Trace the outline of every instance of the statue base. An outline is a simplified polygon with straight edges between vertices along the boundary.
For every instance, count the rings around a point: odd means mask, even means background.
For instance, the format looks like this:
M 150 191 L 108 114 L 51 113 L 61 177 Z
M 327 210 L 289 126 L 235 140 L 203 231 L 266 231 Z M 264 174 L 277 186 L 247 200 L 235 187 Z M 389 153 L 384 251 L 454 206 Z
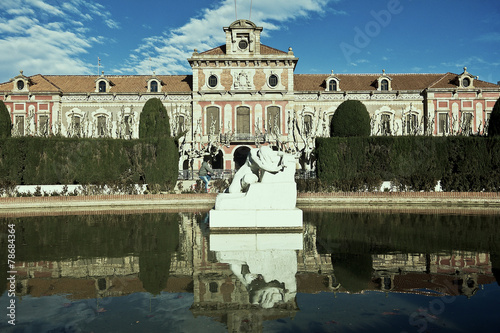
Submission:
M 287 229 L 297 229 L 302 230 L 303 226 L 303 221 L 302 210 L 296 208 L 291 209 L 276 209 L 272 210 L 252 209 L 243 209 L 221 210 L 211 209 L 209 223 L 211 230 L 220 229 L 234 230 L 237 229 L 257 229 L 261 230 L 278 228 Z

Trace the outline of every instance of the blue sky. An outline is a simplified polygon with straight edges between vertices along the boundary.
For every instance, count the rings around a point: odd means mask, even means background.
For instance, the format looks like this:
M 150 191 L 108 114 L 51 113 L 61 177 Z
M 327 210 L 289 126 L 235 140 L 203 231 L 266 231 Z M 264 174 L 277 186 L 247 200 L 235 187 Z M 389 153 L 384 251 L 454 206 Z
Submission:
M 222 27 L 227 26 L 237 18 L 250 19 L 263 28 L 262 43 L 286 51 L 291 46 L 299 60 L 296 73 L 375 73 L 379 73 L 384 69 L 389 73 L 461 73 L 466 65 L 469 72 L 482 80 L 497 83 L 500 79 L 500 2 L 496 0 L 467 1 L 462 0 L 236 0 L 236 13 L 234 0 L 205 1 L 201 0 L 170 1 L 87 0 L 0 0 L 0 82 L 6 82 L 23 70 L 25 75 L 46 74 L 98 74 L 98 57 L 106 74 L 167 74 L 189 74 L 191 70 L 186 60 L 195 48 L 202 51 L 224 44 L 225 38 Z

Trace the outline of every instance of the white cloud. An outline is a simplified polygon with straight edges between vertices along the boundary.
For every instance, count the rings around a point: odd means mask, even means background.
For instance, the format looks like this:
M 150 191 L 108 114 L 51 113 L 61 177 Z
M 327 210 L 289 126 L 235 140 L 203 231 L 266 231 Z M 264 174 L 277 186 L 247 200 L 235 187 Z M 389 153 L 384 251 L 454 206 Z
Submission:
M 63 11 L 62 11 L 56 7 L 52 6 L 53 5 L 48 4 L 41 0 L 25 0 L 27 5 L 30 5 L 43 11 L 49 14 L 51 14 L 57 16 L 62 16 L 64 15 Z
M 93 34 L 89 26 L 81 22 L 91 21 L 97 19 L 108 27 L 114 29 L 119 28 L 119 24 L 112 18 L 111 14 L 103 5 L 95 3 L 91 0 L 52 1 L 46 0 L 0 0 L 0 10 L 7 14 L 0 18 L 0 45 L 1 49 L 10 51 L 0 53 L 0 81 L 6 81 L 21 69 L 28 75 L 39 73 L 50 74 L 87 74 L 91 72 L 91 67 L 82 60 L 94 44 L 102 44 L 107 40 L 101 35 Z
M 482 35 L 477 38 L 478 41 L 485 42 L 500 42 L 500 33 L 496 32 L 491 32 Z
M 140 74 L 150 73 L 150 65 L 159 74 L 173 74 L 189 72 L 190 69 L 186 59 L 190 57 L 195 48 L 201 52 L 225 43 L 225 38 L 220 22 L 233 22 L 235 18 L 234 0 L 224 0 L 209 8 L 203 9 L 197 17 L 192 18 L 183 26 L 167 32 L 160 36 L 153 36 L 143 39 L 142 44 L 138 46 L 125 65 L 115 71 L 120 72 L 130 72 Z M 254 0 L 250 14 L 250 3 L 239 3 L 237 7 L 238 18 L 249 18 L 259 26 L 264 26 L 263 36 L 270 31 L 281 29 L 295 19 L 322 13 L 328 4 L 338 2 L 338 0 Z
M 31 18 L 23 16 L 19 16 L 12 19 L 3 21 L 5 20 L 0 19 L 0 33 L 5 34 L 19 33 L 19 31 L 21 31 L 30 27 L 31 26 L 38 24 L 38 20 Z

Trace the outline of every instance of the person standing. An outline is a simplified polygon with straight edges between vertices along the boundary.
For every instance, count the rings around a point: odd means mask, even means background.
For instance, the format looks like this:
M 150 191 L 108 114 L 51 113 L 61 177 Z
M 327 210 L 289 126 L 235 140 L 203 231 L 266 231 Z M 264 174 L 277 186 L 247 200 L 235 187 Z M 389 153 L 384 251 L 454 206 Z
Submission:
M 209 181 L 210 181 L 213 174 L 213 170 L 211 167 L 210 163 L 210 158 L 209 156 L 205 156 L 199 171 L 199 175 L 200 179 L 202 179 L 205 184 L 205 190 L 208 194 L 208 189 Z

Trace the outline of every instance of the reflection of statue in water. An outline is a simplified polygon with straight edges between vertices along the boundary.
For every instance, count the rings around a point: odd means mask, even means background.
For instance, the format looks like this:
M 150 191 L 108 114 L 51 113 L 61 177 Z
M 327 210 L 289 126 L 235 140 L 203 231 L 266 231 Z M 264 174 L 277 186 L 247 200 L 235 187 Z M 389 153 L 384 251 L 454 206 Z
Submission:
M 294 303 L 296 294 L 296 282 L 295 275 L 297 272 L 297 261 L 296 252 L 292 250 L 288 251 L 284 250 L 270 250 L 266 251 L 244 251 L 240 252 L 236 251 L 218 252 L 217 257 L 222 262 L 229 263 L 232 271 L 235 275 L 247 289 L 250 303 L 267 309 L 275 307 L 277 305 L 290 302 Z
M 250 185 L 262 180 L 264 173 L 267 172 L 274 174 L 284 170 L 286 166 L 283 158 L 284 154 L 280 152 L 276 152 L 267 146 L 263 146 L 259 148 L 252 148 L 249 153 L 246 161 L 236 173 L 232 182 L 229 188 L 229 193 L 235 193 L 246 192 Z

